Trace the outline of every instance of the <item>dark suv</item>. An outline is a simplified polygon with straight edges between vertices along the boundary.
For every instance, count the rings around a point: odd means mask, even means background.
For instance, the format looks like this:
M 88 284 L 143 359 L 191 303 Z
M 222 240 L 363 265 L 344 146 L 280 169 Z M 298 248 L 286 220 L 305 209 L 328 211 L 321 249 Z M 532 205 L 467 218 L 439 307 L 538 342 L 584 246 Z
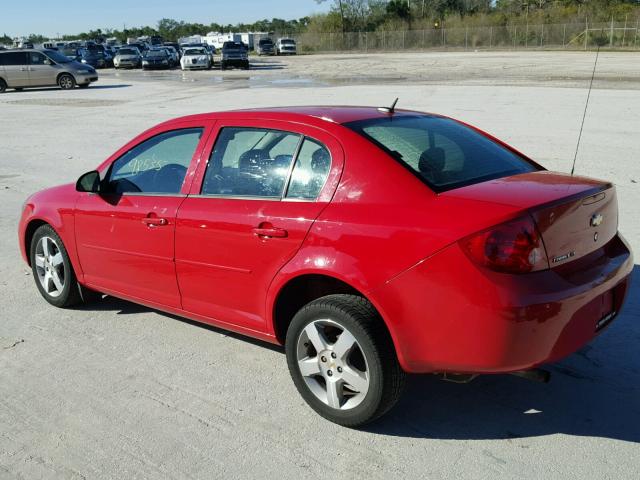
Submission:
M 77 85 L 82 88 L 87 87 L 93 82 L 98 81 L 98 74 L 93 67 L 77 62 L 54 50 L 18 49 L 20 50 L 8 50 L 0 51 L 0 94 L 8 88 L 19 90 L 24 88 L 57 85 L 64 89 L 72 89 Z
M 229 67 L 236 67 L 248 70 L 250 67 L 246 45 L 240 42 L 227 41 L 229 42 L 224 42 L 221 52 L 221 69 L 224 70 Z
M 256 53 L 259 55 L 275 55 L 275 46 L 273 40 L 270 38 L 261 38 L 258 43 L 256 47 Z

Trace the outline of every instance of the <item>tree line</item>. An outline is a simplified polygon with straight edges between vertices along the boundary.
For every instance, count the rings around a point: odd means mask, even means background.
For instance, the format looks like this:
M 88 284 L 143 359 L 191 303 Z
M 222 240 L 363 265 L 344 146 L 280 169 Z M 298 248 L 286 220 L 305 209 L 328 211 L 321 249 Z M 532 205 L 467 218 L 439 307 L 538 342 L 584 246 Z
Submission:
M 173 19 L 163 18 L 155 26 L 125 27 L 121 30 L 105 28 L 74 34 L 63 35 L 61 40 L 80 39 L 84 40 L 115 37 L 122 43 L 130 37 L 161 35 L 166 41 L 175 41 L 182 37 L 194 35 L 204 35 L 209 32 L 239 32 L 244 31 L 267 32 L 289 35 L 308 32 L 316 33 L 363 32 L 386 30 L 402 30 L 470 26 L 503 26 L 523 24 L 576 23 L 588 20 L 592 22 L 627 21 L 632 25 L 640 20 L 640 0 L 315 0 L 320 4 L 327 2 L 331 4 L 328 12 L 292 20 L 286 20 L 277 18 L 261 20 L 253 23 L 223 24 L 213 22 L 208 24 L 186 22 Z M 49 39 L 41 34 L 32 34 L 27 37 L 32 43 L 41 43 Z M 0 44 L 11 44 L 12 39 L 6 35 L 0 36 Z

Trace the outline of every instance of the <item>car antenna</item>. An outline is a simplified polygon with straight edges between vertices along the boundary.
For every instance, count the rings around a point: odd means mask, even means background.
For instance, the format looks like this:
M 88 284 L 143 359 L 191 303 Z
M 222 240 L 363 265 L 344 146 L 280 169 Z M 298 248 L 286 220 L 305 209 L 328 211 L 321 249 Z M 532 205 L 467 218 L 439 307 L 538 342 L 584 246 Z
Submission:
M 588 106 L 590 95 L 594 79 L 596 70 L 600 47 L 598 46 L 594 63 L 592 75 L 590 82 L 588 93 L 583 114 L 582 120 L 575 152 L 571 172 L 572 177 L 574 174 L 578 152 L 585 120 Z
M 395 111 L 395 107 L 399 99 L 400 98 L 396 98 L 390 107 L 379 107 L 378 110 L 385 113 L 389 113 L 389 114 L 393 115 Z

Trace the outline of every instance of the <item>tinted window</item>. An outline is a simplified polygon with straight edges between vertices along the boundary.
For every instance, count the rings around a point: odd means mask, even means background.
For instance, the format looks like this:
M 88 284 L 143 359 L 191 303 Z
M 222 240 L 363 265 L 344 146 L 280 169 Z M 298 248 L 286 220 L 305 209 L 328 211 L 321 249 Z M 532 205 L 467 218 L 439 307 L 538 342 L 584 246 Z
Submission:
M 20 66 L 28 64 L 28 57 L 26 52 L 12 52 L 8 53 L 0 53 L 0 65 L 11 66 Z
M 108 178 L 108 184 L 107 191 L 115 193 L 136 192 L 151 193 L 165 193 L 174 194 L 179 193 L 187 171 L 202 134 L 203 128 L 192 128 L 167 132 L 156 136 L 136 146 L 113 163 Z
M 286 196 L 288 198 L 315 199 L 324 185 L 328 176 L 331 164 L 331 158 L 329 152 L 325 146 L 314 140 L 305 138 L 295 164 Z
M 345 125 L 371 140 L 409 168 L 435 191 L 442 191 L 488 180 L 538 170 L 536 166 L 511 151 L 472 129 L 452 120 L 439 117 L 423 116 L 392 116 L 385 118 L 379 118 L 349 123 Z
M 69 59 L 64 55 L 56 51 L 50 50 L 48 50 L 45 52 L 48 57 L 57 63 L 69 63 Z
M 203 184 L 202 194 L 209 195 L 281 197 L 283 192 L 293 158 L 300 142 L 301 136 L 287 132 L 266 129 L 246 128 L 224 128 L 219 135 L 209 161 Z

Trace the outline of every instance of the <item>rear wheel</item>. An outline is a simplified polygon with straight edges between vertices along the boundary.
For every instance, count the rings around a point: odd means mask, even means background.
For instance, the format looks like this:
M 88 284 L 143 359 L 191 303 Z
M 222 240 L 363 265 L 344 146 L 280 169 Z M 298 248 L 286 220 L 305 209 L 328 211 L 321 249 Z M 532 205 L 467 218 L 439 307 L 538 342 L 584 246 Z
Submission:
M 331 421 L 344 426 L 356 427 L 375 420 L 392 408 L 400 397 L 405 378 L 405 374 L 399 365 L 392 342 L 383 322 L 371 304 L 364 298 L 352 295 L 329 295 L 309 303 L 296 314 L 288 330 L 285 345 L 288 365 L 293 380 L 302 397 L 317 413 Z
M 69 90 L 74 88 L 76 84 L 75 78 L 71 75 L 66 73 L 61 75 L 60 75 L 58 79 L 58 84 L 61 89 L 65 90 Z
M 6 91 L 7 87 L 7 86 L 6 82 L 2 79 L 0 79 L 0 93 L 4 93 Z

